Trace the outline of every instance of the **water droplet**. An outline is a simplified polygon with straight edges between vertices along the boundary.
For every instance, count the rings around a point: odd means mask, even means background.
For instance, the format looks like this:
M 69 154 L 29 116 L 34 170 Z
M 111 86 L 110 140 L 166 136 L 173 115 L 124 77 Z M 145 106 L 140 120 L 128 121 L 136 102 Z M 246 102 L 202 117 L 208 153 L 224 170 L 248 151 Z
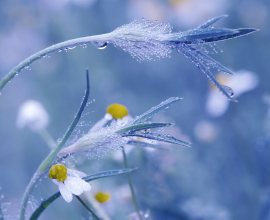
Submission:
M 234 93 L 234 92 L 230 87 L 222 85 L 222 87 L 225 91 L 230 97 L 233 97 Z
M 77 47 L 75 46 L 72 46 L 68 47 L 68 49 L 75 49 Z
M 92 43 L 96 48 L 101 49 L 105 49 L 107 46 L 107 42 L 92 42 Z

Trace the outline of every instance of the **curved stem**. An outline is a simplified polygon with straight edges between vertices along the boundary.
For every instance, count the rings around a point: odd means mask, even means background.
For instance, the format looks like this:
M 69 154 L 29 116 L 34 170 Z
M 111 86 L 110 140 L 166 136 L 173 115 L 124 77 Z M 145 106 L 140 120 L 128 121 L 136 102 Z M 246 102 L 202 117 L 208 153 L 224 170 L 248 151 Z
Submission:
M 87 69 L 86 77 L 87 81 L 87 85 L 85 95 L 77 114 L 68 130 L 65 135 L 63 139 L 60 143 L 57 148 L 54 149 L 40 165 L 38 169 L 32 178 L 25 191 L 23 197 L 20 214 L 20 220 L 24 220 L 25 218 L 25 211 L 27 207 L 27 203 L 29 198 L 30 193 L 32 192 L 33 188 L 36 183 L 36 181 L 40 179 L 40 178 L 49 168 L 53 162 L 57 154 L 61 149 L 69 138 L 75 128 L 81 117 L 83 111 L 87 103 L 89 95 L 90 90 L 89 81 L 89 76 L 88 71 Z
M 93 215 L 96 220 L 101 220 L 94 212 L 94 211 L 89 208 L 83 201 L 79 196 L 76 196 L 76 197 L 87 210 Z
M 106 34 L 91 36 L 73 39 L 56 44 L 46 48 L 32 55 L 13 68 L 1 81 L 0 84 L 0 92 L 11 79 L 23 69 L 28 66 L 35 61 L 42 58 L 47 55 L 55 51 L 58 51 L 67 48 L 76 47 L 74 46 L 86 44 L 93 42 L 106 42 L 110 41 L 111 35 L 109 32 L 108 34 Z
M 44 173 L 42 173 L 36 172 L 32 178 L 25 191 L 23 197 L 21 209 L 20 214 L 20 220 L 24 220 L 25 216 L 25 211 L 27 207 L 27 203 L 30 195 L 33 190 L 34 186 L 36 183 Z
M 138 205 L 135 194 L 134 188 L 132 182 L 130 178 L 129 173 L 127 173 L 127 177 L 131 192 L 133 201 L 135 208 L 140 220 L 142 220 L 142 217 L 141 217 Z M 128 168 L 127 159 L 125 151 L 123 146 L 122 145 L 122 150 L 124 161 L 125 168 Z

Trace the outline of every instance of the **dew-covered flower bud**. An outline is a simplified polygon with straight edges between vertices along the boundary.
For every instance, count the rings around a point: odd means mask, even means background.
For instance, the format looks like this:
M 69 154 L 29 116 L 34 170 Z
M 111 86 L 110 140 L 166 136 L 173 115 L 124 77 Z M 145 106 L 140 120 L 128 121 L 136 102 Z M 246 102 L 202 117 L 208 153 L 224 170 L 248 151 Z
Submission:
M 17 121 L 17 126 L 18 128 L 22 128 L 26 126 L 30 128 L 33 132 L 37 132 L 47 127 L 49 123 L 49 116 L 47 112 L 44 108 L 42 104 L 40 102 L 33 100 L 28 100 L 21 105 L 18 112 Z
M 116 104 L 112 104 L 107 108 L 106 113 L 103 118 L 96 123 L 90 130 L 90 132 L 96 131 L 98 129 L 105 126 L 107 123 L 114 119 L 117 120 L 118 123 L 124 123 L 129 121 L 132 119 L 129 115 L 127 108 L 123 105 L 119 104 L 114 103 Z

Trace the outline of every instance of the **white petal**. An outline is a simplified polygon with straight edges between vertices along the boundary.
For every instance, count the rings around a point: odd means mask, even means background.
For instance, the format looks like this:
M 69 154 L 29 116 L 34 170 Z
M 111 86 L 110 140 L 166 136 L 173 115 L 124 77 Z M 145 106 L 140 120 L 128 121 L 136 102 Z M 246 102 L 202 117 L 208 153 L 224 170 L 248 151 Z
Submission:
M 57 185 L 59 185 L 59 183 L 56 179 L 52 179 L 53 182 Z
M 89 131 L 89 132 L 93 132 L 97 130 L 102 127 L 104 127 L 104 124 L 105 126 L 107 122 L 112 119 L 112 116 L 110 114 L 106 114 L 104 118 L 103 118 L 95 124 L 93 126 Z M 108 116 L 106 118 L 106 115 L 110 115 Z
M 88 175 L 83 172 L 76 170 L 71 169 L 67 169 L 68 176 L 69 175 L 73 177 L 77 177 L 82 178 L 87 176 Z
M 66 186 L 61 182 L 58 183 L 60 192 L 65 201 L 69 203 L 71 202 L 73 197 L 72 198 L 72 194 Z
M 206 103 L 206 110 L 210 115 L 214 117 L 218 117 L 224 114 L 227 110 L 229 106 L 229 100 L 220 93 L 219 91 L 215 90 L 209 93 Z
M 90 184 L 89 184 L 80 178 L 76 177 L 73 177 L 69 176 L 64 182 L 64 183 L 68 189 L 69 190 L 74 194 L 76 195 L 80 195 L 83 191 L 89 191 L 91 188 Z

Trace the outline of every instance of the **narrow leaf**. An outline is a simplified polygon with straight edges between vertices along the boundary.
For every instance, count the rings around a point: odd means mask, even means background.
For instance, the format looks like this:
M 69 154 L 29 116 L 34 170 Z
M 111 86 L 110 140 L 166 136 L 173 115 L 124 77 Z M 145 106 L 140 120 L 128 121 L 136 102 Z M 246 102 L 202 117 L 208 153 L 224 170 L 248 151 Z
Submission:
M 88 70 L 87 68 L 86 77 L 86 82 L 87 82 L 85 95 L 82 102 L 80 107 L 72 123 L 68 129 L 64 137 L 60 143 L 48 156 L 41 164 L 38 169 L 39 172 L 43 172 L 47 170 L 50 167 L 56 156 L 62 148 L 67 141 L 78 123 L 80 119 L 84 109 L 87 103 L 89 96 L 90 90 L 89 79 L 89 75 Z
M 225 40 L 241 36 L 246 35 L 255 31 L 258 31 L 258 29 L 237 29 L 217 28 L 206 28 L 202 29 L 195 29 L 183 32 L 175 33 L 171 34 L 171 36 L 166 39 L 177 44 L 199 44 L 212 42 L 217 41 Z
M 209 27 L 218 21 L 223 18 L 228 17 L 228 15 L 222 15 L 217 17 L 216 17 L 209 20 L 201 25 L 196 29 L 198 29 L 203 28 L 201 29 L 205 28 L 208 28 Z
M 154 140 L 165 142 L 169 143 L 176 144 L 187 147 L 190 147 L 191 143 L 186 142 L 175 138 L 172 136 L 165 134 L 156 133 L 148 132 L 142 133 L 144 132 L 136 132 L 128 134 L 124 135 L 126 136 L 134 136 L 141 137 Z
M 114 170 L 106 171 L 91 175 L 83 178 L 84 180 L 88 182 L 91 181 L 102 178 L 107 177 L 118 175 L 126 173 L 128 173 L 132 172 L 136 170 L 136 168 L 134 169 L 126 169 Z
M 168 108 L 169 106 L 178 101 L 182 99 L 178 97 L 172 97 L 166 100 L 167 101 L 162 102 L 158 105 L 152 108 L 143 114 L 135 118 L 134 120 L 127 124 L 127 126 L 135 125 L 141 123 L 142 123 L 149 119 L 161 111 Z
M 199 67 L 201 71 L 205 73 L 206 75 L 217 87 L 228 99 L 232 101 L 236 102 L 238 101 L 232 98 L 233 92 L 229 87 L 227 87 L 220 85 L 220 84 L 211 72 L 202 62 L 202 61 L 197 58 L 196 54 L 194 54 L 194 51 L 190 50 L 190 48 L 189 47 L 179 46 L 177 49 L 177 51 L 182 53 L 189 59 L 193 62 Z
M 198 58 L 205 62 L 206 65 L 217 68 L 217 69 L 226 73 L 234 75 L 234 73 L 225 67 L 221 64 L 210 57 L 202 52 L 190 46 L 186 45 L 186 47 L 190 50 L 188 51 L 192 52 L 197 55 Z
M 137 131 L 150 129 L 154 128 L 163 127 L 168 127 L 174 124 L 170 123 L 145 123 L 143 124 L 138 124 L 129 126 L 117 131 L 116 133 L 120 133 L 133 132 Z
M 153 144 L 148 143 L 140 141 L 129 141 L 127 144 L 136 146 L 141 147 L 147 147 L 156 149 L 160 150 L 164 150 L 168 151 L 171 149 L 163 147 L 159 145 Z

